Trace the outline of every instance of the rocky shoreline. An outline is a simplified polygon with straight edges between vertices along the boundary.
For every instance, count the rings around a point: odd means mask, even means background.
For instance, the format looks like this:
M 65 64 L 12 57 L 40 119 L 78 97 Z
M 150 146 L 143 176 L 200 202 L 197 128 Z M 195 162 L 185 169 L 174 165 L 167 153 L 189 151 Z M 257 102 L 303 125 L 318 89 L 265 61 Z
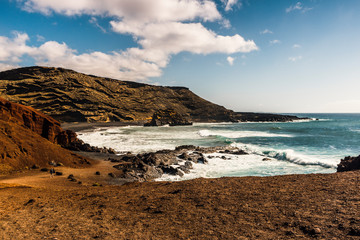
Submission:
M 104 153 L 98 152 L 96 156 L 88 152 L 79 152 L 77 153 L 86 157 L 111 162 L 113 168 L 116 169 L 113 176 L 128 182 L 144 182 L 153 181 L 163 176 L 163 174 L 182 177 L 187 174 L 189 174 L 194 164 L 207 164 L 209 159 L 213 158 L 212 154 L 217 153 L 235 155 L 247 155 L 249 154 L 245 151 L 236 147 L 227 146 L 209 147 L 202 147 L 190 145 L 177 146 L 174 150 L 162 150 L 151 152 L 136 154 L 129 152 L 125 154 L 116 154 Z M 337 168 L 337 172 L 353 171 L 360 170 L 360 155 L 357 157 L 346 157 L 340 161 Z M 217 161 L 226 161 L 227 157 L 223 156 Z M 263 161 L 270 161 L 271 159 L 263 156 Z
M 164 174 L 183 176 L 185 174 L 189 173 L 195 163 L 206 164 L 208 161 L 204 154 L 215 153 L 217 152 L 238 155 L 245 155 L 247 153 L 237 148 L 227 146 L 223 147 L 199 147 L 191 145 L 177 146 L 174 150 L 162 150 L 154 152 L 135 154 L 130 153 L 117 156 L 109 157 L 107 160 L 117 164 L 112 167 L 118 169 L 117 176 L 123 178 L 141 182 L 146 181 L 150 181 L 160 177 Z

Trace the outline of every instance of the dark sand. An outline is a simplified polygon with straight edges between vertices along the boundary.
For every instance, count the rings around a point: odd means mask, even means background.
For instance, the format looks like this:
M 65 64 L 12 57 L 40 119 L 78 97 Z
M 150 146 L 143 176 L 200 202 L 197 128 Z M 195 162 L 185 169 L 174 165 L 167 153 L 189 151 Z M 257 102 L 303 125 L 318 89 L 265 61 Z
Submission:
M 119 186 L 113 184 L 121 184 L 106 174 L 113 171 L 111 162 L 99 161 L 88 168 L 82 169 L 60 168 L 64 175 L 50 178 L 48 173 L 43 173 L 38 170 L 0 178 L 0 239 L 314 239 L 360 239 L 360 171 L 330 174 L 296 175 L 269 177 L 253 177 L 206 179 L 198 179 L 180 182 L 163 182 L 129 183 Z M 66 178 L 71 172 L 77 180 L 81 180 L 83 184 L 72 182 Z M 95 181 L 104 186 L 91 186 Z M 95 175 L 95 171 L 100 171 L 101 175 Z

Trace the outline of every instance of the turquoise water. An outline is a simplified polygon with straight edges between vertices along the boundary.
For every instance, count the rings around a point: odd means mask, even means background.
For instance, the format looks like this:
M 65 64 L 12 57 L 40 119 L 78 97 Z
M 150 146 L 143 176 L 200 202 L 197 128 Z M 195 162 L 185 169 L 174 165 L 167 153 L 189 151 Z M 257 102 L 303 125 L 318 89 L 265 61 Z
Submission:
M 297 116 L 314 118 L 319 120 L 304 121 L 283 123 L 229 123 L 207 124 L 195 124 L 191 126 L 167 127 L 112 127 L 80 132 L 79 137 L 92 145 L 111 147 L 121 152 L 126 152 L 130 151 L 135 153 L 165 149 L 173 149 L 179 145 L 189 144 L 203 146 L 217 146 L 232 145 L 245 150 L 251 154 L 247 156 L 227 156 L 228 160 L 224 161 L 219 154 L 210 159 L 209 164 L 196 166 L 191 173 L 184 178 L 205 177 L 238 176 L 264 176 L 300 173 L 330 173 L 336 171 L 336 166 L 342 158 L 349 155 L 356 156 L 360 154 L 360 114 L 296 114 Z M 269 157 L 272 161 L 261 161 L 265 157 Z M 174 176 L 168 178 L 175 180 Z

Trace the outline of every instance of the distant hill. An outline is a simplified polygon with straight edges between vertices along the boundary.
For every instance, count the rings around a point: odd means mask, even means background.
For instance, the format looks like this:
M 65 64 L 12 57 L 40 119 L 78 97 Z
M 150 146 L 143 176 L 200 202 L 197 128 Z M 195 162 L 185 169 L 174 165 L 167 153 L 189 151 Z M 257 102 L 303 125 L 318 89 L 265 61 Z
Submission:
M 83 122 L 146 121 L 151 118 L 156 111 L 170 109 L 180 114 L 188 117 L 192 122 L 215 122 L 247 120 L 249 114 L 239 114 L 218 105 L 212 103 L 198 96 L 185 87 L 164 87 L 99 77 L 83 74 L 67 69 L 47 67 L 27 67 L 6 71 L 0 73 L 0 96 L 12 101 L 33 107 L 62 122 Z M 257 114 L 249 119 L 257 121 L 271 121 L 276 120 L 285 121 L 294 118 L 275 115 Z
M 29 107 L 10 102 L 0 97 L 0 173 L 5 173 L 29 168 L 36 165 L 40 167 L 48 167 L 49 162 L 61 163 L 67 166 L 77 166 L 88 162 L 86 159 L 71 152 L 61 147 L 60 145 L 65 145 L 72 141 L 76 141 L 76 135 L 72 135 L 70 131 L 66 131 L 62 130 L 59 123 L 55 120 Z

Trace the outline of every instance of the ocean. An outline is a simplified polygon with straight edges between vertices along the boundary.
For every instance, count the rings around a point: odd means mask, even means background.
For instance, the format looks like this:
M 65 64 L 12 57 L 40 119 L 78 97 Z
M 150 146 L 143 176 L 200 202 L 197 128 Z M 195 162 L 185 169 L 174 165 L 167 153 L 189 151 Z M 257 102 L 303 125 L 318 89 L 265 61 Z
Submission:
M 336 167 L 342 157 L 350 156 L 356 156 L 360 154 L 360 114 L 292 114 L 301 117 L 308 117 L 312 120 L 280 123 L 276 122 L 244 123 L 196 123 L 192 126 L 181 126 L 171 127 L 167 126 L 155 127 L 130 126 L 124 127 L 110 127 L 85 130 L 78 132 L 79 138 L 88 143 L 100 147 L 110 147 L 120 152 L 140 153 L 165 149 L 173 149 L 177 146 L 182 145 L 211 146 L 224 146 L 228 145 L 237 147 L 246 151 L 250 155 L 208 154 L 208 164 L 196 164 L 189 174 L 185 174 L 183 177 L 166 175 L 157 180 L 183 180 L 201 177 L 208 178 L 230 176 L 268 176 L 290 174 L 328 173 L 336 172 Z M 262 160 L 269 157 L 268 161 Z M 226 160 L 221 158 L 225 156 Z

